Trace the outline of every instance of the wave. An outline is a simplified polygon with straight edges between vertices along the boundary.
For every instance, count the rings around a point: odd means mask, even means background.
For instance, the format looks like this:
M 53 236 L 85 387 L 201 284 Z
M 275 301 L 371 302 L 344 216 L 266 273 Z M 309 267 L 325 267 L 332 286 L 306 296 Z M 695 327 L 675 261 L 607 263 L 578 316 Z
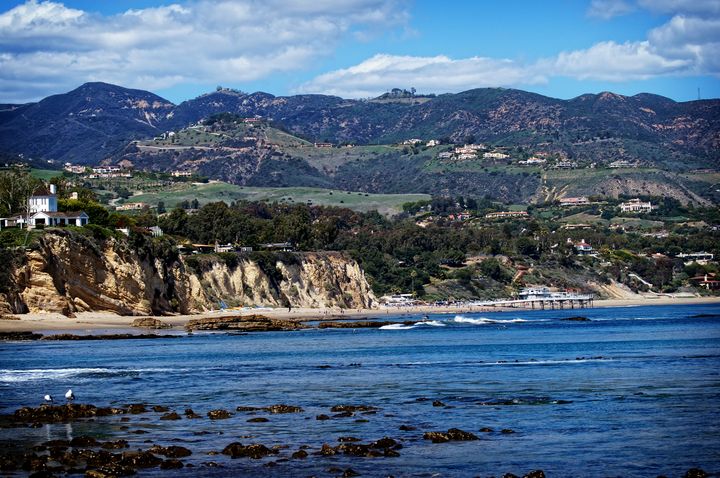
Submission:
M 416 328 L 416 326 L 415 325 L 395 324 L 388 324 L 390 325 L 385 325 L 380 327 L 379 330 L 408 330 Z
M 496 324 L 521 323 L 528 322 L 528 320 L 518 318 L 512 319 L 490 319 L 482 317 L 480 318 L 473 318 L 467 317 L 460 315 L 456 315 L 452 320 L 452 322 L 463 324 L 479 325 Z
M 431 321 L 424 321 L 416 323 L 415 326 L 434 326 L 439 327 L 437 326 L 443 327 L 447 325 L 447 324 L 441 321 L 433 320 Z
M 24 370 L 0 369 L 0 383 L 18 383 L 36 381 L 56 380 L 81 377 L 102 377 L 120 375 L 133 375 L 145 372 L 159 372 L 178 371 L 178 369 L 157 368 L 135 369 L 89 368 L 62 368 L 60 369 L 26 369 Z

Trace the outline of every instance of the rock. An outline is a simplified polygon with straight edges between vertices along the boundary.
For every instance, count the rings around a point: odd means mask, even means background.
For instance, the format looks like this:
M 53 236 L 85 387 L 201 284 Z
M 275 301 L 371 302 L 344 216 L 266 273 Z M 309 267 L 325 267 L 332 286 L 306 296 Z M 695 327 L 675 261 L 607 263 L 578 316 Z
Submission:
M 190 419 L 201 418 L 200 415 L 196 414 L 191 408 L 187 408 L 184 412 L 185 416 Z
M 474 434 L 456 428 L 452 428 L 445 432 L 428 432 L 424 433 L 423 438 L 427 440 L 431 440 L 434 443 L 441 443 L 451 441 L 463 441 L 478 440 L 479 438 Z
M 308 457 L 308 453 L 305 450 L 301 449 L 293 453 L 291 456 L 294 459 L 304 459 Z
M 541 470 L 534 470 L 524 475 L 523 478 L 545 478 L 545 473 Z
M 97 415 L 97 407 L 91 405 L 71 403 L 57 406 L 53 405 L 42 405 L 36 408 L 30 407 L 24 407 L 15 411 L 12 418 L 18 422 L 30 424 L 41 423 L 64 423 L 83 418 L 90 418 Z
M 135 475 L 136 473 L 135 469 L 117 464 L 118 463 L 112 463 L 100 467 L 96 469 L 89 470 L 85 472 L 85 478 L 114 478 L 122 476 L 128 476 Z
M 321 420 L 319 421 L 328 420 L 331 418 L 329 416 L 324 414 L 321 414 L 316 416 L 316 420 Z
M 148 450 L 148 451 L 152 453 L 165 456 L 168 458 L 181 458 L 189 456 L 193 453 L 187 448 L 180 446 L 172 446 L 164 447 L 159 445 L 155 445 Z
M 342 478 L 347 478 L 359 476 L 361 475 L 355 471 L 351 468 L 347 468 L 344 472 L 343 471 Z
M 705 478 L 709 476 L 710 475 L 703 470 L 699 468 L 691 468 L 684 474 L 684 478 Z
M 332 407 L 330 411 L 335 413 L 342 412 L 352 412 L 350 413 L 359 412 L 375 411 L 380 410 L 376 407 L 364 405 L 337 405 Z
M 122 457 L 120 463 L 125 466 L 136 468 L 151 468 L 159 466 L 163 461 L 162 459 L 157 457 L 148 451 L 129 451 L 122 453 Z
M 70 341 L 84 341 L 107 340 L 151 339 L 172 338 L 180 338 L 180 336 L 174 335 L 139 334 L 123 333 L 125 334 L 88 335 L 62 334 L 56 334 L 43 336 L 41 340 L 54 341 L 61 341 L 65 340 Z
M 216 409 L 218 410 L 212 410 L 207 413 L 208 417 L 213 420 L 226 419 L 231 418 L 232 414 L 226 410 L 220 409 Z
M 164 414 L 160 417 L 160 420 L 180 420 L 181 418 L 179 414 L 175 412 L 172 412 Z
M 432 402 L 432 406 L 435 407 L 444 407 L 445 405 L 444 403 L 439 400 L 436 400 Z
M 345 437 L 340 437 L 338 438 L 338 442 L 345 443 L 349 443 L 362 441 L 360 439 L 355 437 L 349 436 Z
M 249 423 L 258 423 L 269 422 L 269 419 L 268 419 L 264 417 L 254 417 L 256 418 L 251 418 L 246 421 Z
M 264 410 L 268 411 L 269 413 L 276 414 L 298 413 L 304 410 L 300 407 L 295 406 L 280 404 L 276 405 L 273 405 L 265 408 Z
M 28 331 L 12 331 L 8 332 L 0 332 L 0 341 L 22 341 L 39 340 L 43 338 L 43 335 Z
M 323 444 L 319 453 L 323 456 L 332 456 L 336 454 L 336 450 L 328 444 L 324 443 L 326 444 Z
M 413 431 L 417 430 L 417 428 L 413 426 L 409 425 L 401 425 L 400 427 L 399 425 L 399 430 L 404 431 Z
M 384 437 L 369 444 L 369 448 L 380 448 L 382 449 L 387 448 L 393 448 L 397 449 L 402 447 L 397 441 L 388 437 Z
M 514 434 L 515 432 L 514 430 L 510 429 L 502 429 L 501 432 L 503 434 Z
M 184 464 L 180 461 L 176 459 L 171 459 L 163 461 L 160 465 L 160 469 L 166 470 L 173 469 L 179 469 L 184 467 Z
M 166 406 L 156 405 L 152 407 L 152 409 L 154 412 L 161 413 L 167 412 L 169 411 L 169 407 Z
M 503 475 L 502 478 L 521 478 L 511 473 L 507 473 Z
M 574 317 L 569 317 L 560 319 L 560 320 L 569 321 L 585 322 L 589 322 L 590 320 L 589 318 L 581 316 L 572 316 Z
M 223 454 L 228 455 L 232 458 L 247 457 L 254 459 L 259 459 L 269 455 L 273 455 L 278 453 L 278 451 L 267 447 L 261 444 L 253 444 L 245 446 L 238 442 L 234 442 L 224 448 L 222 452 Z
M 140 414 L 148 412 L 144 404 L 132 404 L 128 406 L 128 412 L 131 414 Z
M 264 331 L 273 331 L 296 330 L 307 328 L 302 323 L 291 320 L 272 318 L 260 315 L 249 315 L 247 316 L 236 316 L 212 317 L 190 320 L 184 328 L 189 331 L 196 330 L 238 330 L 251 332 Z
M 70 442 L 70 446 L 75 447 L 92 447 L 99 446 L 98 442 L 95 438 L 88 436 L 79 436 L 74 438 Z
M 104 449 L 117 449 L 128 448 L 129 446 L 128 442 L 125 440 L 120 439 L 120 440 L 113 441 L 109 441 L 102 444 L 101 447 Z
M 134 320 L 131 325 L 133 327 L 143 328 L 158 329 L 163 329 L 172 328 L 172 325 L 166 323 L 158 319 L 150 317 L 140 318 Z
M 488 427 L 484 427 L 480 429 L 480 432 L 485 433 L 489 433 L 493 432 L 493 429 Z

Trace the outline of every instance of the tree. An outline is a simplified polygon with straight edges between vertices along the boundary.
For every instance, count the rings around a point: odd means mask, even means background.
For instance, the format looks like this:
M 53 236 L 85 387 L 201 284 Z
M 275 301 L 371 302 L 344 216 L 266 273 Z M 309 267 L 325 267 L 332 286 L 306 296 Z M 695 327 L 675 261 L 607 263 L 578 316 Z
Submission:
M 27 208 L 28 200 L 35 190 L 43 184 L 41 180 L 33 177 L 27 172 L 19 170 L 0 171 L 0 216 L 8 216 L 25 212 Z
M 166 212 L 164 201 L 159 201 L 157 205 L 157 212 L 158 214 L 162 214 Z

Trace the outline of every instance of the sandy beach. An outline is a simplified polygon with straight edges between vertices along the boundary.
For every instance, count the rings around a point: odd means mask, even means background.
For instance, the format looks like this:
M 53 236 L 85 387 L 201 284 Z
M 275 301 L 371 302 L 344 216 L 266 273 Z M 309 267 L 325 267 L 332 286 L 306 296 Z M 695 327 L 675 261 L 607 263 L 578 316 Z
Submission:
M 155 317 L 173 326 L 171 330 L 181 330 L 189 320 L 199 318 L 237 316 L 256 314 L 282 319 L 294 319 L 300 321 L 318 320 L 361 319 L 381 318 L 387 316 L 412 316 L 432 314 L 490 313 L 518 309 L 511 309 L 506 307 L 434 306 L 382 307 L 374 309 L 356 309 L 348 310 L 321 308 L 295 308 L 291 309 L 254 308 L 219 310 L 189 315 L 182 315 Z M 123 316 L 106 312 L 82 312 L 71 318 L 55 313 L 34 313 L 13 315 L 17 320 L 0 320 L 0 332 L 26 331 L 55 333 L 64 331 L 85 334 L 126 333 L 148 333 L 147 329 L 131 327 L 132 322 L 139 316 Z M 704 304 L 720 303 L 720 297 L 641 297 L 643 298 L 594 300 L 594 307 L 623 307 L 657 305 Z M 576 309 L 580 315 L 581 309 Z

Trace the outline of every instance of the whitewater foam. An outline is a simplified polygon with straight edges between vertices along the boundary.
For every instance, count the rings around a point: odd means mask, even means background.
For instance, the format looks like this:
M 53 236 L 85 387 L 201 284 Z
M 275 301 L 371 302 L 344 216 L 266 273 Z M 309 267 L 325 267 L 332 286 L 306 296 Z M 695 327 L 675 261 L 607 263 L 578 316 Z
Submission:
M 462 324 L 481 325 L 494 324 L 498 324 L 519 323 L 528 322 L 527 320 L 518 318 L 512 319 L 490 319 L 482 317 L 480 318 L 473 318 L 467 317 L 460 315 L 456 315 L 452 320 L 453 322 Z
M 133 368 L 123 369 L 101 368 L 63 368 L 61 369 L 28 369 L 24 370 L 12 369 L 0 369 L 0 383 L 18 383 L 35 381 L 56 380 L 65 379 L 75 377 L 98 375 L 119 375 L 131 373 L 156 372 L 165 372 L 178 369 L 156 368 Z

